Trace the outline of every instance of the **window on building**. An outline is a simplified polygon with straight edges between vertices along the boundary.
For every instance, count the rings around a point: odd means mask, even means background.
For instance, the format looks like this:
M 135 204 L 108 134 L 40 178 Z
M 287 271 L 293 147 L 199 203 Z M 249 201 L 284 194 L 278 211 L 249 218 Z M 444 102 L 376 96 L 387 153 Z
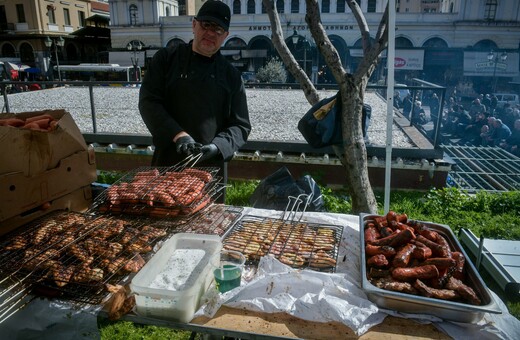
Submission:
M 6 14 L 5 5 L 0 5 L 0 30 L 6 30 L 7 28 L 7 19 Z
M 15 50 L 14 46 L 10 43 L 6 42 L 2 47 L 1 51 L 1 55 L 4 57 L 15 57 Z
M 178 0 L 178 4 L 179 16 L 184 15 L 186 15 L 186 0 Z
M 49 5 L 48 7 L 47 5 L 47 14 L 49 19 L 49 23 L 51 24 L 55 24 L 56 22 L 55 14 L 55 10 L 53 5 Z
M 71 26 L 70 13 L 68 8 L 64 8 L 63 10 L 64 18 L 64 22 L 66 26 Z
M 291 0 L 291 13 L 299 13 L 299 4 L 300 4 L 299 0 Z
M 325 13 L 330 13 L 330 0 L 322 0 L 322 11 L 320 12 Z
M 346 5 L 345 0 L 337 0 L 337 5 L 336 12 L 339 13 L 345 13 Z
M 371 13 L 375 13 L 376 11 L 376 5 L 377 1 L 375 0 L 368 0 L 367 7 L 367 12 Z
M 171 8 L 167 7 L 165 9 L 165 14 L 167 17 L 170 16 L 170 9 Z
M 247 14 L 255 14 L 255 0 L 248 0 L 247 7 Z
M 79 25 L 80 27 L 84 27 L 85 25 L 85 12 L 83 11 L 78 11 L 78 17 Z
M 24 23 L 26 22 L 24 9 L 24 5 L 22 4 L 16 4 L 16 8 L 18 23 Z
M 278 0 L 276 1 L 277 11 L 279 13 L 284 13 L 284 0 Z
M 241 1 L 239 0 L 234 0 L 233 3 L 233 14 L 241 14 Z
M 486 0 L 485 6 L 484 19 L 489 20 L 494 20 L 496 16 L 497 4 L 497 0 Z
M 263 0 L 262 3 L 262 14 L 266 14 L 267 12 L 267 11 L 263 3 Z
M 135 26 L 133 25 L 137 25 L 138 13 L 138 9 L 136 5 L 132 4 L 129 8 L 130 21 L 130 25 Z

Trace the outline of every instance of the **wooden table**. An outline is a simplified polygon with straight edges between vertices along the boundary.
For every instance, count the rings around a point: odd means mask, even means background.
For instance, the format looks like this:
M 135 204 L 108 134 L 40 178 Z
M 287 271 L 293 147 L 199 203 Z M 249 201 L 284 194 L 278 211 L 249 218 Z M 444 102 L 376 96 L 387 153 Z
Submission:
M 384 322 L 371 328 L 368 332 L 358 337 L 350 328 L 338 322 L 321 323 L 303 320 L 285 313 L 266 313 L 243 310 L 222 306 L 213 318 L 197 317 L 189 323 L 183 323 L 138 316 L 134 314 L 124 315 L 123 320 L 130 321 L 139 324 L 151 325 L 191 331 L 203 334 L 208 334 L 220 337 L 231 337 L 245 339 L 328 339 L 391 339 L 399 340 L 406 339 L 452 339 L 431 324 L 420 324 L 412 320 L 389 316 L 385 318 Z
M 431 324 L 420 324 L 412 320 L 388 316 L 381 324 L 371 328 L 367 333 L 359 337 L 348 327 L 340 323 L 334 322 L 326 323 L 312 322 L 300 319 L 284 313 L 269 314 L 235 309 L 223 306 L 213 318 L 199 317 L 195 319 L 190 323 L 207 327 L 231 330 L 241 332 L 277 337 L 312 339 L 410 339 L 450 339 L 450 337 L 441 332 Z

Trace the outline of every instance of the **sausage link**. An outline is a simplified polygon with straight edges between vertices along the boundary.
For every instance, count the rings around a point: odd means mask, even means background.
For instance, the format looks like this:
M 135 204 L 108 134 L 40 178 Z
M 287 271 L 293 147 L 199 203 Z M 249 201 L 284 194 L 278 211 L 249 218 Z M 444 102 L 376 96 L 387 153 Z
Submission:
M 384 255 L 380 254 L 368 258 L 367 263 L 368 266 L 383 267 L 387 266 L 389 263 L 387 259 Z
M 405 245 L 397 252 L 397 253 L 392 262 L 393 267 L 395 268 L 402 267 L 406 267 L 408 264 L 411 258 L 412 254 L 416 247 L 413 243 L 409 243 Z
M 369 244 L 365 246 L 365 251 L 366 255 L 371 256 L 377 255 L 380 254 L 384 255 L 386 257 L 391 257 L 395 255 L 396 253 L 395 249 L 389 246 L 375 246 Z
M 407 281 L 419 279 L 432 279 L 438 277 L 439 275 L 438 269 L 433 265 L 427 265 L 425 266 L 421 266 L 410 268 L 396 268 L 392 270 L 392 277 L 397 280 L 402 281 Z
M 381 237 L 380 233 L 379 232 L 373 224 L 369 224 L 367 228 L 366 228 L 364 232 L 365 242 L 369 242 L 368 243 L 372 242 Z

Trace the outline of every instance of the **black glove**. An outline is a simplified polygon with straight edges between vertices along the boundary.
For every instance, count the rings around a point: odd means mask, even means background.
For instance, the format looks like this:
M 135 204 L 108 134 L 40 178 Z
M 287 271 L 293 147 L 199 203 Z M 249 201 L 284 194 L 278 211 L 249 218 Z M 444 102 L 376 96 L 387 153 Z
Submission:
M 203 161 L 215 158 L 220 152 L 218 148 L 215 144 L 211 143 L 203 146 L 200 149 L 200 153 L 202 153 L 202 155 L 200 159 L 199 158 L 199 162 L 203 162 Z
M 175 143 L 176 145 L 176 149 L 177 153 L 186 155 L 190 155 L 195 152 L 193 151 L 197 148 L 201 148 L 201 144 L 196 142 L 195 141 L 191 136 L 187 135 L 181 137 L 177 139 Z

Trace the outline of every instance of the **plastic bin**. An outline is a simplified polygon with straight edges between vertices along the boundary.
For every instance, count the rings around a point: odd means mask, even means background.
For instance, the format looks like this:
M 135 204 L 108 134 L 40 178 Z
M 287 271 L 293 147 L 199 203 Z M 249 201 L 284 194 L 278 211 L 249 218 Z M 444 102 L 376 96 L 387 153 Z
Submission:
M 213 279 L 210 264 L 210 258 L 222 249 L 222 243 L 220 237 L 216 235 L 209 235 L 178 233 L 165 242 L 161 248 L 133 279 L 130 284 L 131 291 L 135 294 L 137 313 L 144 316 L 183 322 L 188 322 L 192 319 L 195 312 L 199 307 L 201 297 L 209 287 Z M 187 267 L 194 266 L 193 270 L 181 270 L 178 274 L 174 274 L 171 281 L 185 282 L 176 288 L 169 289 L 159 288 L 152 288 L 151 286 L 157 286 L 157 278 L 164 274 L 171 258 L 178 258 L 180 254 L 184 254 L 192 250 L 201 258 L 197 263 L 187 259 Z M 187 278 L 181 274 L 190 271 Z M 202 254 L 199 250 L 204 250 L 203 256 Z M 176 273 L 179 271 L 171 271 Z

